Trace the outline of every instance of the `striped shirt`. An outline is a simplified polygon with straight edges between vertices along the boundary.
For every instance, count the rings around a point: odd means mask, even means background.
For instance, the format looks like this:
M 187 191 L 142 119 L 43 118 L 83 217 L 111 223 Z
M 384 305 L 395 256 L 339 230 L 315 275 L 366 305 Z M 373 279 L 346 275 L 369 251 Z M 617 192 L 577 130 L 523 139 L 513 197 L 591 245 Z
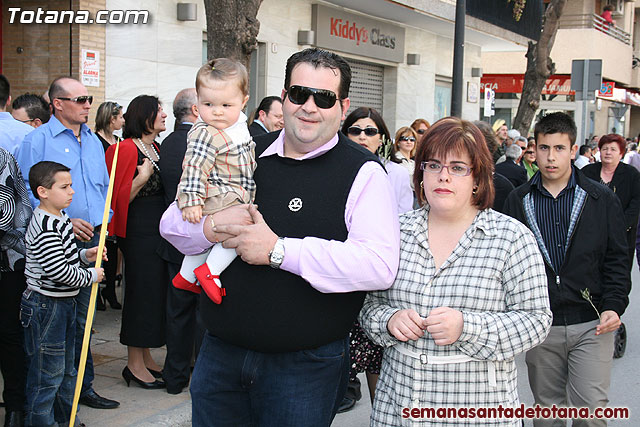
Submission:
M 576 182 L 573 171 L 566 187 L 554 198 L 543 186 L 540 174 L 535 175 L 531 180 L 532 194 L 535 211 L 536 221 L 546 248 L 555 271 L 559 272 L 564 261 L 565 251 L 572 209 L 574 201 Z
M 77 295 L 80 287 L 87 287 L 97 280 L 97 274 L 94 268 L 83 268 L 80 263 L 89 264 L 85 256 L 86 249 L 79 251 L 74 240 L 72 224 L 67 214 L 63 212 L 61 216 L 56 216 L 46 212 L 38 207 L 34 211 L 26 233 L 26 265 L 25 274 L 28 288 L 46 296 L 55 297 L 71 297 Z

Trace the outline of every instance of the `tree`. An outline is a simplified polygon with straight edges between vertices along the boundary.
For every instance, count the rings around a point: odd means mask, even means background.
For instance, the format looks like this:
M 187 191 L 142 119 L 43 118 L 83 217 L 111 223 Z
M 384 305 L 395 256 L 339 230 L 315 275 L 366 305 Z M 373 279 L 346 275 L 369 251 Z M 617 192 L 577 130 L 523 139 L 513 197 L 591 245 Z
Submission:
M 207 23 L 207 55 L 208 59 L 223 57 L 235 59 L 243 63 L 249 69 L 251 53 L 257 48 L 257 36 L 259 31 L 260 23 L 256 17 L 262 0 L 204 0 L 205 12 Z
M 555 65 L 550 56 L 563 11 L 568 0 L 551 0 L 548 5 L 544 14 L 542 31 L 538 42 L 529 42 L 526 55 L 527 63 L 522 92 L 513 127 L 523 135 L 527 135 L 536 112 L 539 108 L 541 93 L 548 77 L 555 72 Z

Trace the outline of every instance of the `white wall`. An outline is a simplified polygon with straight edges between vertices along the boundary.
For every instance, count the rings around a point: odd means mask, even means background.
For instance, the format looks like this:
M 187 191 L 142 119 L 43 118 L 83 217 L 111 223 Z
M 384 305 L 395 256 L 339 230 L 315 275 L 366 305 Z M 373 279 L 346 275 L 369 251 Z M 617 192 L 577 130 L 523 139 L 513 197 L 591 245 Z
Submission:
M 177 0 L 107 0 L 107 9 L 145 9 L 150 11 L 151 22 L 145 25 L 109 25 L 106 30 L 106 99 L 115 101 L 125 106 L 138 94 L 158 95 L 168 115 L 166 136 L 173 128 L 172 102 L 177 92 L 186 87 L 193 87 L 196 73 L 202 62 L 202 35 L 206 28 L 203 0 L 197 0 L 198 20 L 193 22 L 177 22 Z M 453 52 L 453 34 L 439 35 L 418 29 L 406 27 L 405 53 L 418 53 L 421 57 L 421 65 L 412 66 L 385 62 L 385 105 L 383 113 L 391 130 L 411 123 L 415 118 L 422 117 L 432 122 L 434 118 L 434 89 L 436 75 L 451 76 Z M 264 0 L 257 15 L 261 24 L 258 40 L 266 43 L 266 95 L 280 95 L 283 88 L 286 61 L 291 54 L 305 47 L 297 44 L 297 31 L 311 29 L 311 0 Z M 480 103 L 466 103 L 467 81 L 479 82 L 479 78 L 471 78 L 471 67 L 481 67 L 480 47 L 466 43 L 465 50 L 463 117 L 470 120 L 478 119 Z M 362 57 L 347 55 L 356 59 L 380 62 Z

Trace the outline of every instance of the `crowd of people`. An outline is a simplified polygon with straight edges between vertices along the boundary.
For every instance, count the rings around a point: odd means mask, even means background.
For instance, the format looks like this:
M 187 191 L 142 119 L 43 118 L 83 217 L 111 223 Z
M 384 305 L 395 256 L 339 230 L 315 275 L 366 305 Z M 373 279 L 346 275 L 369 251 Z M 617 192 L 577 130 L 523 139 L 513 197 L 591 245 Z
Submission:
M 530 139 L 501 123 L 472 122 L 449 116 L 431 124 L 422 118 L 391 133 L 380 112 L 365 106 L 349 110 L 350 67 L 341 56 L 319 49 L 305 49 L 288 58 L 282 95 L 265 97 L 248 117 L 243 111 L 248 99 L 248 73 L 240 62 L 224 58 L 209 60 L 197 73 L 194 87 L 179 91 L 172 105 L 176 129 L 160 143 L 167 116 L 158 97 L 139 94 L 125 107 L 109 100 L 97 107 L 94 132 L 87 125 L 93 98 L 82 83 L 71 77 L 56 78 L 44 97 L 25 93 L 11 102 L 9 81 L 0 74 L 0 207 L 2 350 L 6 426 L 61 425 L 69 421 L 92 283 L 103 282 L 97 309 L 122 309 L 120 340 L 129 355 L 121 375 L 126 384 L 178 394 L 190 386 L 194 426 L 225 425 L 329 426 L 337 412 L 349 411 L 362 396 L 358 374 L 366 373 L 372 425 L 406 425 L 403 408 L 518 406 L 514 357 L 524 351 L 535 404 L 606 407 L 615 336 L 627 305 L 640 208 L 640 156 L 632 142 L 612 133 L 577 148 L 575 122 L 564 112 L 540 116 Z M 81 404 L 101 409 L 118 408 L 119 402 L 100 396 L 93 388 L 93 363 L 89 347 L 80 397 Z M 94 267 L 101 228 L 109 230 L 103 268 Z M 102 219 L 111 170 L 115 173 L 108 225 Z M 154 361 L 150 349 L 167 345 L 165 362 Z M 515 426 L 521 421 L 499 417 L 482 423 Z M 460 425 L 461 419 L 437 419 L 430 424 Z M 116 299 L 116 287 L 123 282 L 122 304 Z M 605 425 L 603 420 L 583 420 L 581 425 Z M 534 420 L 536 426 L 551 425 L 552 420 Z

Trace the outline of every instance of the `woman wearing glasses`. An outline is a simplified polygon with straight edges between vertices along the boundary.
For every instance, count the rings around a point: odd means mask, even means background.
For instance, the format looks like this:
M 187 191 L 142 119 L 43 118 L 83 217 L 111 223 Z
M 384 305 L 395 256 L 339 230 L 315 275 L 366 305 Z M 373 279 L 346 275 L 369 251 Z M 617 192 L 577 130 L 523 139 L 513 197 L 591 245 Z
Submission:
M 95 134 L 102 143 L 105 151 L 112 145 L 122 140 L 114 132 L 122 129 L 124 122 L 122 106 L 114 102 L 108 101 L 102 103 L 98 108 L 95 121 Z M 105 245 L 108 253 L 113 255 L 104 265 L 105 271 L 105 278 L 106 286 L 98 294 L 96 309 L 101 310 L 106 310 L 105 299 L 113 309 L 122 309 L 121 305 L 117 300 L 115 289 L 116 281 L 122 280 L 118 276 L 119 257 L 117 244 L 114 236 L 108 236 Z
M 375 343 L 385 347 L 381 371 L 372 412 L 372 425 L 406 425 L 412 408 L 491 407 L 512 407 L 519 404 L 516 385 L 517 377 L 514 356 L 540 343 L 547 335 L 552 319 L 548 298 L 544 265 L 533 234 L 520 223 L 489 208 L 494 196 L 492 177 L 493 162 L 480 130 L 469 122 L 450 117 L 439 120 L 430 129 L 416 155 L 417 167 L 413 178 L 422 208 L 400 216 L 401 238 L 400 264 L 395 282 L 389 290 L 369 293 L 359 317 L 362 326 Z M 454 425 L 478 423 L 479 419 L 435 418 L 428 425 Z M 491 425 L 517 426 L 521 421 L 512 419 L 491 419 Z
M 418 140 L 421 140 L 423 136 L 429 128 L 431 126 L 429 122 L 426 120 L 421 118 L 417 118 L 410 126 L 411 128 L 415 130 L 418 135 Z
M 374 109 L 366 107 L 359 107 L 348 115 L 343 124 L 342 131 L 354 142 L 362 146 L 375 154 L 381 155 L 381 160 L 387 172 L 387 176 L 395 192 L 399 213 L 405 213 L 413 208 L 413 194 L 410 184 L 410 180 L 405 170 L 391 159 L 386 159 L 380 152 L 381 147 L 391 142 L 388 129 L 381 115 Z M 359 381 L 356 375 L 365 371 L 371 400 L 373 402 L 377 379 L 379 375 L 382 358 L 382 347 L 373 344 L 367 337 L 357 321 L 350 332 L 350 349 L 351 367 L 349 377 L 349 385 L 344 399 L 338 412 L 346 412 L 352 408 L 361 395 Z
M 142 95 L 132 99 L 125 114 L 124 140 L 109 147 L 106 153 L 107 167 L 111 168 L 116 149 L 119 148 L 111 207 L 114 213 L 108 229 L 110 235 L 116 235 L 125 260 L 125 293 L 120 338 L 120 342 L 128 347 L 128 359 L 122 375 L 128 386 L 131 381 L 146 389 L 164 388 L 161 369 L 152 358 L 149 349 L 164 346 L 165 339 L 166 296 L 169 280 L 165 262 L 156 252 L 160 245 L 159 222 L 165 209 L 164 192 L 158 164 L 160 151 L 155 139 L 164 129 L 166 116 L 157 97 Z
M 536 145 L 535 141 L 529 141 L 525 150 L 522 157 L 522 163 L 525 168 L 527 172 L 528 179 L 530 180 L 535 174 L 539 169 L 539 168 L 535 162 L 536 160 Z
M 393 149 L 395 159 L 406 169 L 410 176 L 412 176 L 414 172 L 415 164 L 413 159 L 416 151 L 416 142 L 418 138 L 418 134 L 410 127 L 405 126 L 397 130 L 395 137 Z

